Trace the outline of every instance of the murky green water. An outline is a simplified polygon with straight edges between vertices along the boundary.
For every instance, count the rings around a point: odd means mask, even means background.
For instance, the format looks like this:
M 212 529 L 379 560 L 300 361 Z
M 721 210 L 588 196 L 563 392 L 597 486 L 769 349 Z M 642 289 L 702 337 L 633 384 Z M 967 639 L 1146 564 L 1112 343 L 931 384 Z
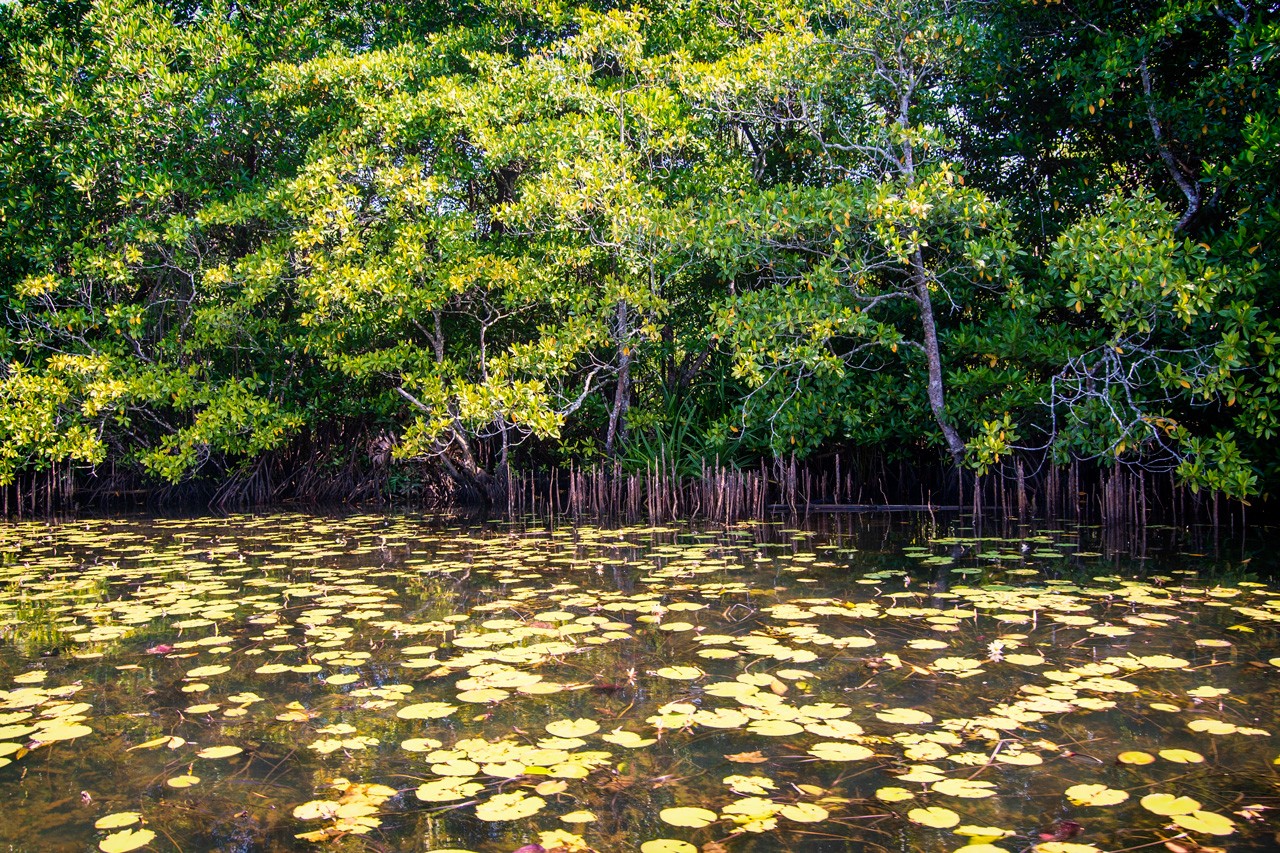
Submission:
M 1277 850 L 1280 590 L 1270 585 L 1276 550 L 1175 543 L 1167 532 L 1124 548 L 1069 531 L 974 540 L 972 530 L 918 519 L 824 518 L 808 531 L 761 523 L 725 529 L 461 528 L 412 517 L 287 515 L 155 521 L 106 520 L 0 526 L 0 850 L 466 850 L 505 853 L 536 843 L 548 851 L 930 851 L 1079 853 L 1137 849 Z

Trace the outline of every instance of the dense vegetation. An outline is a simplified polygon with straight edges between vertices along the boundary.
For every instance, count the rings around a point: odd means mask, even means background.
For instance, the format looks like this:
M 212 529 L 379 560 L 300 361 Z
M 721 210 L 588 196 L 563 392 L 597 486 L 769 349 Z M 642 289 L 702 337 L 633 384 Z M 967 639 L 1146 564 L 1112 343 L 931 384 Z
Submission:
M 986 470 L 1012 454 L 1176 471 L 1184 483 L 1244 499 L 1280 483 L 1280 313 L 1280 55 L 1280 4 L 1233 0 L 737 0 L 656 0 L 648 4 L 502 0 L 401 3 L 394 0 L 7 0 L 0 16 L 0 485 L 54 466 L 116 464 L 159 482 L 229 476 L 287 452 L 313 466 L 426 459 L 463 485 L 496 494 L 508 465 L 611 461 L 634 471 L 656 457 L 688 468 L 853 446 Z

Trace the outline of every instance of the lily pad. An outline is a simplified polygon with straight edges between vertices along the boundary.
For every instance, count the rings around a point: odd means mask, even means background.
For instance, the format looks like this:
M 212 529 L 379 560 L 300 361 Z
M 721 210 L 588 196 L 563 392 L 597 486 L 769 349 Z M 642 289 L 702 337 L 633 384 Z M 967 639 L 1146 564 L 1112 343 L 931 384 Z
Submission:
M 718 815 L 714 812 L 704 808 L 696 807 L 673 807 L 662 809 L 659 814 L 660 819 L 666 823 L 675 826 L 694 828 L 700 828 L 708 825 L 718 819 Z
M 960 817 L 957 813 L 949 809 L 935 806 L 911 809 L 907 816 L 909 820 L 920 825 L 940 829 L 949 828 L 959 825 Z
M 149 844 L 155 839 L 156 835 L 152 830 L 143 828 L 139 829 L 128 829 L 113 833 L 100 841 L 98 847 L 104 853 L 127 853 L 141 848 Z

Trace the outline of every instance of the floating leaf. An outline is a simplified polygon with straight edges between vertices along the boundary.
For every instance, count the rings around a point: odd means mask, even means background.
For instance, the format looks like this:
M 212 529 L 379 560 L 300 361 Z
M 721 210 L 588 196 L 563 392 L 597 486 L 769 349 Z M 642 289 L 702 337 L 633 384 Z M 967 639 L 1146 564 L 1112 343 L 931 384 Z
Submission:
M 1178 813 L 1173 816 L 1173 822 L 1181 828 L 1195 832 L 1217 835 L 1225 835 L 1232 834 L 1235 830 L 1235 825 L 1232 820 L 1222 815 L 1207 811 L 1198 810 L 1187 813 Z
M 562 793 L 568 788 L 568 784 L 562 780 L 547 780 L 536 785 L 534 789 L 537 794 L 544 796 L 550 796 L 556 794 Z
M 312 800 L 294 807 L 292 814 L 297 819 L 306 821 L 331 818 L 335 816 L 340 806 L 339 802 L 327 800 Z
M 1217 735 L 1222 735 L 1236 733 L 1238 728 L 1233 724 L 1222 721 L 1209 719 L 1197 719 L 1188 723 L 1188 728 L 1192 731 Z
M 876 717 L 882 721 L 889 723 L 901 725 L 921 725 L 930 723 L 934 720 L 930 714 L 914 709 L 888 709 L 876 713 Z
M 195 754 L 199 757 L 207 759 L 219 759 L 231 757 L 243 753 L 243 748 L 229 745 L 206 747 Z
M 1066 797 L 1074 804 L 1082 806 L 1109 806 L 1123 802 L 1129 798 L 1129 794 L 1121 790 L 1112 789 L 1103 784 L 1079 784 L 1068 788 L 1065 792 Z
M 659 814 L 660 819 L 669 824 L 675 826 L 694 828 L 700 828 L 708 825 L 718 819 L 718 814 L 707 809 L 696 807 L 675 807 L 662 809 Z
M 466 777 L 448 777 L 427 782 L 419 786 L 416 792 L 417 798 L 425 802 L 447 802 L 468 799 L 483 790 L 484 785 L 471 781 Z
M 1182 749 L 1165 749 L 1159 751 L 1158 756 L 1172 762 L 1185 764 L 1190 763 L 1201 763 L 1205 761 L 1204 756 L 1199 753 L 1193 751 Z
M 804 731 L 804 727 L 791 721 L 775 719 L 753 720 L 747 728 L 751 733 L 770 737 L 780 737 L 798 734 Z
M 74 739 L 92 734 L 94 730 L 87 725 L 65 722 L 60 722 L 53 725 L 36 730 L 31 736 L 31 740 L 40 743 L 49 743 Z
M 446 717 L 458 711 L 458 706 L 443 702 L 426 702 L 405 706 L 397 710 L 396 716 L 401 719 L 437 719 Z
M 646 738 L 636 733 L 618 728 L 609 733 L 601 735 L 601 740 L 626 748 L 634 749 L 652 745 L 658 741 L 654 738 Z
M 884 802 L 897 802 L 912 799 L 916 796 L 912 791 L 900 787 L 886 786 L 878 789 L 875 793 L 876 798 Z
M 509 698 L 510 693 L 505 690 L 494 688 L 482 688 L 460 692 L 456 696 L 457 700 L 465 702 L 480 704 L 496 703 Z
M 359 680 L 359 675 L 348 673 L 337 673 L 327 676 L 324 680 L 325 683 L 333 686 L 340 686 L 350 684 Z
M 932 786 L 933 791 L 939 793 L 960 798 L 969 798 L 974 799 L 991 797 L 995 795 L 994 784 L 980 780 L 972 780 L 960 778 L 950 778 L 937 781 Z
M 482 821 L 508 821 L 521 819 L 537 813 L 546 805 L 545 800 L 536 796 L 530 797 L 521 792 L 498 794 L 476 806 L 476 816 Z
M 142 817 L 141 813 L 134 811 L 126 811 L 107 815 L 97 820 L 94 824 L 95 828 L 100 829 L 115 829 L 132 825 L 141 821 Z
M 151 749 L 167 744 L 170 740 L 169 736 L 164 736 L 149 740 L 129 748 L 125 751 L 131 751 L 143 749 Z
M 686 841 L 674 839 L 653 839 L 640 844 L 640 853 L 698 853 L 698 847 Z
M 1015 835 L 1015 831 L 996 827 L 986 827 L 974 825 L 961 825 L 953 830 L 954 834 L 971 838 L 971 845 L 988 842 Z
M 480 765 L 473 761 L 461 758 L 457 758 L 432 764 L 431 771 L 437 775 L 469 778 L 474 776 L 480 771 Z
M 731 775 L 721 780 L 736 794 L 754 794 L 765 795 L 777 788 L 777 784 L 767 777 L 757 776 Z
M 1152 793 L 1141 798 L 1140 803 L 1145 809 L 1159 815 L 1166 816 L 1191 813 L 1200 809 L 1201 805 L 1198 801 L 1184 796 L 1176 796 L 1164 793 Z
M 810 823 L 820 822 L 829 818 L 829 812 L 821 806 L 811 803 L 796 803 L 783 806 L 778 813 L 793 822 Z
M 127 829 L 112 834 L 101 840 L 98 846 L 103 853 L 125 853 L 144 847 L 153 841 L 156 837 L 153 831 L 146 829 Z
M 439 740 L 428 738 L 411 738 L 402 741 L 400 745 L 402 749 L 411 752 L 424 752 L 440 748 L 442 744 Z
M 821 759 L 835 761 L 855 761 L 874 757 L 874 751 L 864 746 L 842 742 L 820 742 L 811 747 L 808 751 L 811 755 Z
M 1153 655 L 1151 656 L 1141 657 L 1137 659 L 1138 663 L 1148 668 L 1167 669 L 1184 669 L 1190 666 L 1190 662 L 1182 658 L 1165 655 Z
M 548 724 L 544 727 L 549 733 L 557 737 L 572 738 L 581 737 L 599 732 L 600 726 L 596 721 L 584 718 L 572 720 L 560 720 Z
M 960 821 L 959 815 L 952 810 L 940 807 L 914 808 L 908 812 L 908 819 L 915 823 L 928 827 L 942 829 L 957 826 Z

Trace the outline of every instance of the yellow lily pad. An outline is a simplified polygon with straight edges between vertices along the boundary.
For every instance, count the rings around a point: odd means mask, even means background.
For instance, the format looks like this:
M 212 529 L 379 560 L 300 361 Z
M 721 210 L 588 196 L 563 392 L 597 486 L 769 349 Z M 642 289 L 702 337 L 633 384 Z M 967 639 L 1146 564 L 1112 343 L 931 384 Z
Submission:
M 1201 803 L 1191 798 L 1183 796 L 1177 796 L 1165 793 L 1152 793 L 1141 798 L 1140 803 L 1145 809 L 1159 815 L 1168 816 L 1193 813 L 1201 808 Z
M 1068 788 L 1065 792 L 1066 797 L 1074 804 L 1082 806 L 1110 806 L 1126 801 L 1129 797 L 1128 793 L 1124 791 L 1110 788 L 1103 784 L 1079 784 Z
M 821 822 L 829 817 L 829 812 L 821 806 L 811 803 L 796 803 L 783 806 L 779 811 L 780 815 L 794 822 L 807 823 Z
M 94 825 L 96 829 L 116 829 L 132 825 L 140 822 L 142 818 L 141 813 L 134 811 L 126 811 L 107 815 L 97 820 Z
M 476 816 L 483 821 L 511 821 L 531 816 L 542 810 L 546 803 L 541 797 L 527 796 L 522 792 L 516 792 L 497 794 L 476 806 Z
M 957 813 L 949 809 L 937 806 L 912 809 L 908 813 L 907 818 L 914 823 L 928 827 L 941 829 L 955 827 L 960 823 L 960 818 Z
M 874 757 L 874 751 L 862 745 L 842 742 L 821 742 L 814 745 L 808 750 L 809 754 L 821 759 L 833 761 L 851 761 L 862 760 Z
M 694 807 L 674 807 L 660 810 L 659 816 L 662 821 L 674 826 L 697 828 L 705 827 L 718 819 L 718 815 L 714 812 L 704 808 Z
M 675 839 L 654 839 L 642 843 L 640 847 L 641 853 L 698 853 L 698 847 L 686 841 Z
M 100 841 L 98 847 L 104 853 L 127 853 L 150 844 L 156 837 L 153 831 L 146 829 L 126 829 L 110 835 Z
M 428 702 L 409 705 L 401 708 L 397 711 L 396 716 L 401 719 L 437 719 L 449 716 L 458 710 L 458 706 L 443 702 Z
M 219 759 L 231 757 L 243 753 L 243 748 L 230 745 L 214 746 L 205 748 L 196 753 L 197 757 L 208 759 Z
M 1180 827 L 1190 831 L 1216 835 L 1229 835 L 1235 831 L 1235 824 L 1231 819 L 1216 813 L 1201 810 L 1197 810 L 1192 812 L 1173 815 L 1173 822 Z
M 884 722 L 901 725 L 921 725 L 933 722 L 932 716 L 924 712 L 914 709 L 901 708 L 899 709 L 888 709 L 876 713 L 876 717 Z
M 890 786 L 886 786 L 876 790 L 875 797 L 884 802 L 898 802 L 913 799 L 916 795 L 911 791 L 902 787 Z
M 559 720 L 548 724 L 544 727 L 549 733 L 557 737 L 570 738 L 575 738 L 596 733 L 601 729 L 596 721 L 584 718 L 573 720 Z

